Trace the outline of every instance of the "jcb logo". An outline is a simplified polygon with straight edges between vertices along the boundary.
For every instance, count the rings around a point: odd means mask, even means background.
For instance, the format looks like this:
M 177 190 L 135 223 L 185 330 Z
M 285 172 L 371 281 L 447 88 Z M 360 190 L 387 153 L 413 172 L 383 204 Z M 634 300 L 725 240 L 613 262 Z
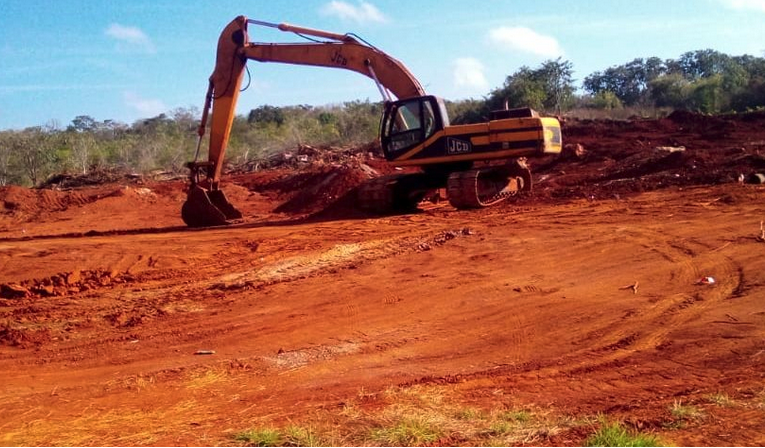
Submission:
M 346 57 L 345 57 L 338 51 L 337 51 L 331 56 L 330 60 L 334 63 L 341 66 L 346 66 L 348 61 Z
M 447 138 L 447 150 L 448 154 L 462 154 L 471 152 L 472 148 L 470 142 L 460 140 L 452 138 Z

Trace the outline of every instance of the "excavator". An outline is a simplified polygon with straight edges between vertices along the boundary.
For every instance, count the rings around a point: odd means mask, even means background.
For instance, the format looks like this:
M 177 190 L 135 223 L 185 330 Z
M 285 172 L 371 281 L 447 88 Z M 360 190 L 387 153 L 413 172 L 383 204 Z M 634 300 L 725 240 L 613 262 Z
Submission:
M 187 199 L 181 209 L 182 220 L 191 228 L 223 225 L 242 218 L 241 212 L 229 202 L 221 189 L 222 166 L 246 67 L 248 60 L 345 69 L 365 75 L 375 82 L 384 100 L 384 110 L 380 124 L 380 143 L 387 163 L 402 168 L 402 172 L 373 179 L 359 187 L 357 201 L 360 208 L 379 214 L 410 210 L 434 191 L 444 192 L 451 205 L 458 209 L 488 207 L 522 191 L 531 191 L 532 177 L 525 158 L 560 153 L 562 145 L 560 125 L 556 118 L 542 117 L 530 108 L 493 111 L 488 122 L 451 126 L 442 98 L 427 94 L 420 83 L 401 62 L 352 33 L 341 34 L 282 23 L 276 24 L 238 16 L 224 28 L 218 40 L 216 64 L 210 79 L 201 118 L 194 161 L 187 163 L 190 173 L 190 184 Z M 306 38 L 305 43 L 251 43 L 247 32 L 250 25 L 274 28 Z M 199 160 L 201 146 L 212 108 L 207 161 Z M 413 173 L 402 167 L 417 167 Z

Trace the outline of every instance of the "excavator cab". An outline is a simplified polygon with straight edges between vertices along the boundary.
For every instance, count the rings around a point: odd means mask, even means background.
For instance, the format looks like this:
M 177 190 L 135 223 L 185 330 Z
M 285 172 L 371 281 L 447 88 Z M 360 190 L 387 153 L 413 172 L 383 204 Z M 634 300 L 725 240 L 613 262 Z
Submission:
M 431 95 L 427 95 L 386 103 L 385 109 L 381 122 L 381 141 L 383 152 L 387 160 L 394 160 L 403 153 L 423 143 L 438 131 L 449 125 L 448 117 L 445 105 L 442 99 Z

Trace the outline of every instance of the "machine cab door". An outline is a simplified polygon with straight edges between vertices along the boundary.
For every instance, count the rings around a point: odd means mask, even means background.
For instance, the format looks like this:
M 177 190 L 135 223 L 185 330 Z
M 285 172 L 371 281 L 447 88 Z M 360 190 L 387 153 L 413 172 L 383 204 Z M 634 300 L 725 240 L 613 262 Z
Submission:
M 381 124 L 381 142 L 383 151 L 387 160 L 394 160 L 409 150 L 421 144 L 435 133 L 444 128 L 445 108 L 441 100 L 433 96 L 424 96 L 387 103 Z

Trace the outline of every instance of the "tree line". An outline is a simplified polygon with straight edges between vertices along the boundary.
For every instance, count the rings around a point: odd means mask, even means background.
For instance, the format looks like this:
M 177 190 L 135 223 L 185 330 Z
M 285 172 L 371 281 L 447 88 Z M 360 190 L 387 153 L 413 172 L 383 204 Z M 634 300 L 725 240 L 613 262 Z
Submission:
M 765 109 L 765 58 L 747 55 L 733 56 L 708 49 L 684 53 L 678 59 L 640 58 L 590 74 L 583 79 L 581 91 L 575 87 L 573 63 L 561 58 L 546 61 L 534 68 L 524 66 L 507 76 L 502 86 L 493 89 L 484 98 L 446 102 L 452 124 L 459 124 L 486 121 L 491 111 L 508 107 L 529 107 L 550 114 L 575 114 L 583 110 L 613 111 L 628 108 L 638 111 L 653 108 L 682 109 L 713 114 Z M 115 167 L 134 172 L 160 170 L 183 171 L 186 162 L 194 157 L 197 141 L 196 132 L 200 111 L 195 108 L 180 108 L 152 118 L 139 120 L 131 125 L 110 120 L 98 121 L 89 116 L 78 116 L 65 128 L 54 122 L 21 130 L 0 131 L 0 184 L 38 185 L 53 173 L 86 173 L 100 167 Z M 302 105 L 283 107 L 264 105 L 235 118 L 226 157 L 232 164 L 267 158 L 301 144 L 328 145 L 351 145 L 369 142 L 376 138 L 383 104 L 367 100 L 320 107 Z
M 491 110 L 499 109 L 506 104 L 510 107 L 528 106 L 541 111 L 560 114 L 569 110 L 594 109 L 599 110 L 663 108 L 680 109 L 711 114 L 734 112 L 743 112 L 765 108 L 765 58 L 747 55 L 732 56 L 710 49 L 684 53 L 678 59 L 640 58 L 590 74 L 583 79 L 582 92 L 578 94 L 573 79 L 573 63 L 560 58 L 546 61 L 536 68 L 523 67 L 507 77 L 503 85 L 493 90 L 482 100 L 460 104 L 456 122 L 475 122 L 485 119 Z
M 37 186 L 51 175 L 60 173 L 85 174 L 100 168 L 109 167 L 129 172 L 146 173 L 157 170 L 184 172 L 186 163 L 195 157 L 200 111 L 195 108 L 178 108 L 168 113 L 137 121 L 131 125 L 111 120 L 99 121 L 89 116 L 77 116 L 65 128 L 54 122 L 21 130 L 0 131 L 0 186 L 12 184 Z M 351 145 L 365 143 L 375 139 L 383 104 L 366 101 L 347 102 L 341 105 L 317 107 L 305 105 L 284 107 L 264 106 L 251 110 L 247 116 L 237 116 L 233 124 L 226 156 L 227 162 L 237 164 L 265 158 L 303 144 L 334 145 Z

